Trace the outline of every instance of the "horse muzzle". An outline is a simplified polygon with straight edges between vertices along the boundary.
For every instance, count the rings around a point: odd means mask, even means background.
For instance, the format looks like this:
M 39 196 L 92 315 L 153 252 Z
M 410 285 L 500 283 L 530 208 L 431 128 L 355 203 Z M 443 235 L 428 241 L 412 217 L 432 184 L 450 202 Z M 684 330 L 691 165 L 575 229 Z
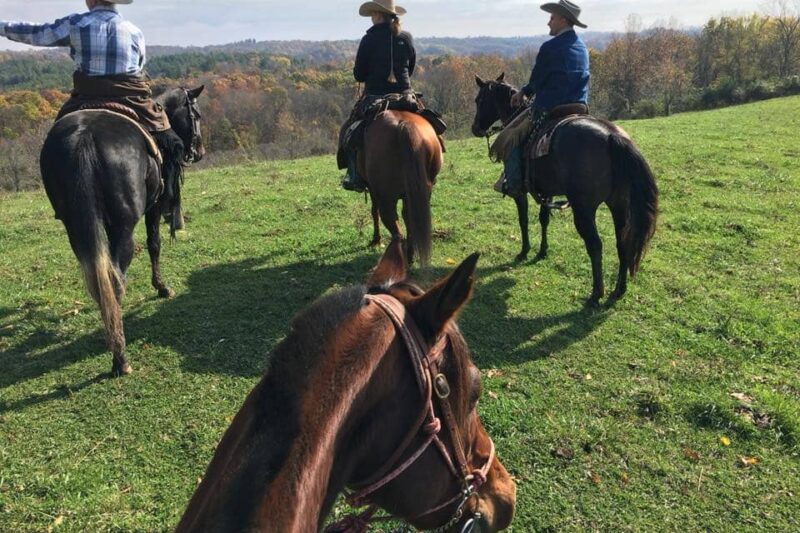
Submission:
M 480 128 L 480 126 L 476 123 L 474 123 L 472 127 L 472 132 L 475 137 L 486 137 L 487 133 L 485 129 Z

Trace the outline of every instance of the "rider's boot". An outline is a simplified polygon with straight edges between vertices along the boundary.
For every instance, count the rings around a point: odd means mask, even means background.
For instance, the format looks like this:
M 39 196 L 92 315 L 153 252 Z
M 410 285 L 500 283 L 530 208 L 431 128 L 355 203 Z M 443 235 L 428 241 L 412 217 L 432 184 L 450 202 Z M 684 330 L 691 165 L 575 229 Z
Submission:
M 347 190 L 358 192 L 363 192 L 366 190 L 367 186 L 366 182 L 362 179 L 357 170 L 357 159 L 355 153 L 350 153 L 348 157 L 348 164 L 347 171 L 341 183 L 342 187 Z
M 517 146 L 513 149 L 508 158 L 504 160 L 504 171 L 500 178 L 494 187 L 496 191 L 509 196 L 515 197 L 523 194 L 523 174 L 522 147 Z

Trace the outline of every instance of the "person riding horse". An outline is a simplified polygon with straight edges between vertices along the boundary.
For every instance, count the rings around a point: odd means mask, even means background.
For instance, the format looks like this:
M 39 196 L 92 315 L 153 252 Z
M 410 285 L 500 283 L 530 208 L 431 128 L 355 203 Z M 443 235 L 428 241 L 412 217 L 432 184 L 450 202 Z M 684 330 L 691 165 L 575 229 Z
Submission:
M 505 146 L 504 171 L 494 188 L 498 191 L 513 197 L 524 193 L 523 180 L 523 149 L 525 141 L 537 132 L 547 119 L 549 114 L 555 107 L 565 104 L 578 104 L 587 105 L 590 74 L 589 54 L 585 43 L 575 31 L 574 27 L 587 28 L 579 19 L 581 11 L 580 7 L 566 0 L 561 0 L 557 3 L 542 4 L 541 9 L 551 14 L 548 24 L 552 38 L 540 47 L 528 84 L 512 97 L 512 107 L 521 107 L 531 97 L 529 112 L 523 113 L 506 127 L 495 142 L 495 147 Z
M 361 117 L 361 113 L 372 103 L 389 94 L 401 94 L 413 98 L 411 80 L 416 64 L 416 52 L 411 34 L 401 30 L 399 17 L 406 13 L 406 9 L 395 5 L 394 0 L 375 0 L 360 5 L 359 16 L 371 17 L 373 25 L 362 39 L 358 49 L 353 72 L 355 80 L 365 85 L 363 95 L 355 105 L 353 112 L 343 127 L 340 141 L 344 140 L 348 127 Z M 346 189 L 361 192 L 365 191 L 366 183 L 357 171 L 357 151 L 340 148 L 339 167 L 348 169 L 341 185 Z
M 152 92 L 144 72 L 146 57 L 145 39 L 141 30 L 117 11 L 116 4 L 131 4 L 134 0 L 85 0 L 88 12 L 69 15 L 52 23 L 39 25 L 21 22 L 0 21 L 0 35 L 14 41 L 36 46 L 53 47 L 70 46 L 70 54 L 76 67 L 73 77 L 73 91 L 57 115 L 57 120 L 68 114 L 81 109 L 87 102 L 100 100 L 114 102 L 132 110 L 142 124 L 153 136 L 160 150 L 166 155 L 184 152 L 184 143 L 172 129 L 165 110 L 152 99 Z M 167 190 L 165 194 L 170 195 L 171 191 Z

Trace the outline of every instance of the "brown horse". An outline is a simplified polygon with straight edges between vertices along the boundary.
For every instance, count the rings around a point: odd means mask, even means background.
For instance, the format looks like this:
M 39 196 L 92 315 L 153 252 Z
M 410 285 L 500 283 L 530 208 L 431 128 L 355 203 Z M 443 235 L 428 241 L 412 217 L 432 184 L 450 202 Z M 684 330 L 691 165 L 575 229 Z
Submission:
M 294 318 L 289 334 L 276 348 L 265 376 L 252 391 L 222 439 L 202 481 L 191 499 L 176 531 L 263 531 L 287 533 L 319 531 L 339 494 L 349 488 L 354 505 L 371 505 L 364 515 L 330 527 L 328 531 L 364 531 L 378 507 L 418 528 L 439 528 L 443 531 L 463 531 L 479 525 L 482 531 L 496 531 L 510 526 L 515 504 L 515 484 L 494 454 L 494 446 L 475 412 L 481 390 L 480 373 L 470 359 L 467 346 L 453 319 L 470 296 L 478 254 L 469 258 L 449 276 L 425 293 L 406 279 L 406 262 L 400 241 L 394 239 L 365 286 L 353 287 L 324 297 Z
M 435 179 L 443 164 L 442 147 L 439 139 L 430 123 L 418 114 L 404 111 L 387 111 L 382 113 L 370 124 L 365 133 L 365 148 L 360 152 L 358 170 L 368 183 L 371 198 L 374 233 L 371 245 L 380 245 L 379 217 L 394 239 L 402 238 L 402 232 L 398 221 L 397 202 L 403 200 L 402 214 L 408 234 L 406 252 L 410 263 L 416 252 L 422 265 L 428 264 L 431 250 L 431 220 L 430 197 Z

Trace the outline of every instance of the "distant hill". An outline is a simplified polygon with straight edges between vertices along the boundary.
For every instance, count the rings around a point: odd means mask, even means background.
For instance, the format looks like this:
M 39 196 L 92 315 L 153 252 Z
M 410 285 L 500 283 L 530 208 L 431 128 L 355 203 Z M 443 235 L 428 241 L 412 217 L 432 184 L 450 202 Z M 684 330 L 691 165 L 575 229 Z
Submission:
M 150 46 L 148 50 L 153 57 L 186 53 L 209 53 L 216 52 L 231 53 L 262 52 L 311 61 L 331 61 L 353 58 L 357 50 L 358 40 L 321 41 L 264 41 L 246 40 L 229 44 L 200 47 Z M 543 35 L 528 37 L 498 37 L 482 36 L 462 38 L 446 37 L 431 37 L 415 38 L 415 44 L 419 55 L 427 56 L 495 54 L 507 57 L 513 57 L 530 48 L 537 48 L 551 37 Z M 582 35 L 590 47 L 603 50 L 614 34 L 609 32 L 585 32 Z
M 148 47 L 149 60 L 148 69 L 152 75 L 172 77 L 200 71 L 222 62 L 237 64 L 243 61 L 243 57 L 257 54 L 262 65 L 267 65 L 269 56 L 285 56 L 296 62 L 309 65 L 351 61 L 357 52 L 358 40 L 320 41 L 263 41 L 247 40 L 228 44 L 200 47 L 154 46 Z M 72 65 L 66 50 L 47 49 L 39 51 L 14 52 L 10 51 L 0 52 L 0 90 L 20 89 L 69 88 Z M 419 55 L 423 57 L 458 56 L 470 56 L 492 54 L 510 58 L 532 49 L 536 49 L 550 37 L 542 35 L 530 37 L 494 37 L 484 36 L 463 38 L 441 37 L 419 38 L 415 42 Z M 583 35 L 590 47 L 603 50 L 614 34 L 603 32 L 584 32 Z M 193 56 L 188 62 L 186 55 Z

